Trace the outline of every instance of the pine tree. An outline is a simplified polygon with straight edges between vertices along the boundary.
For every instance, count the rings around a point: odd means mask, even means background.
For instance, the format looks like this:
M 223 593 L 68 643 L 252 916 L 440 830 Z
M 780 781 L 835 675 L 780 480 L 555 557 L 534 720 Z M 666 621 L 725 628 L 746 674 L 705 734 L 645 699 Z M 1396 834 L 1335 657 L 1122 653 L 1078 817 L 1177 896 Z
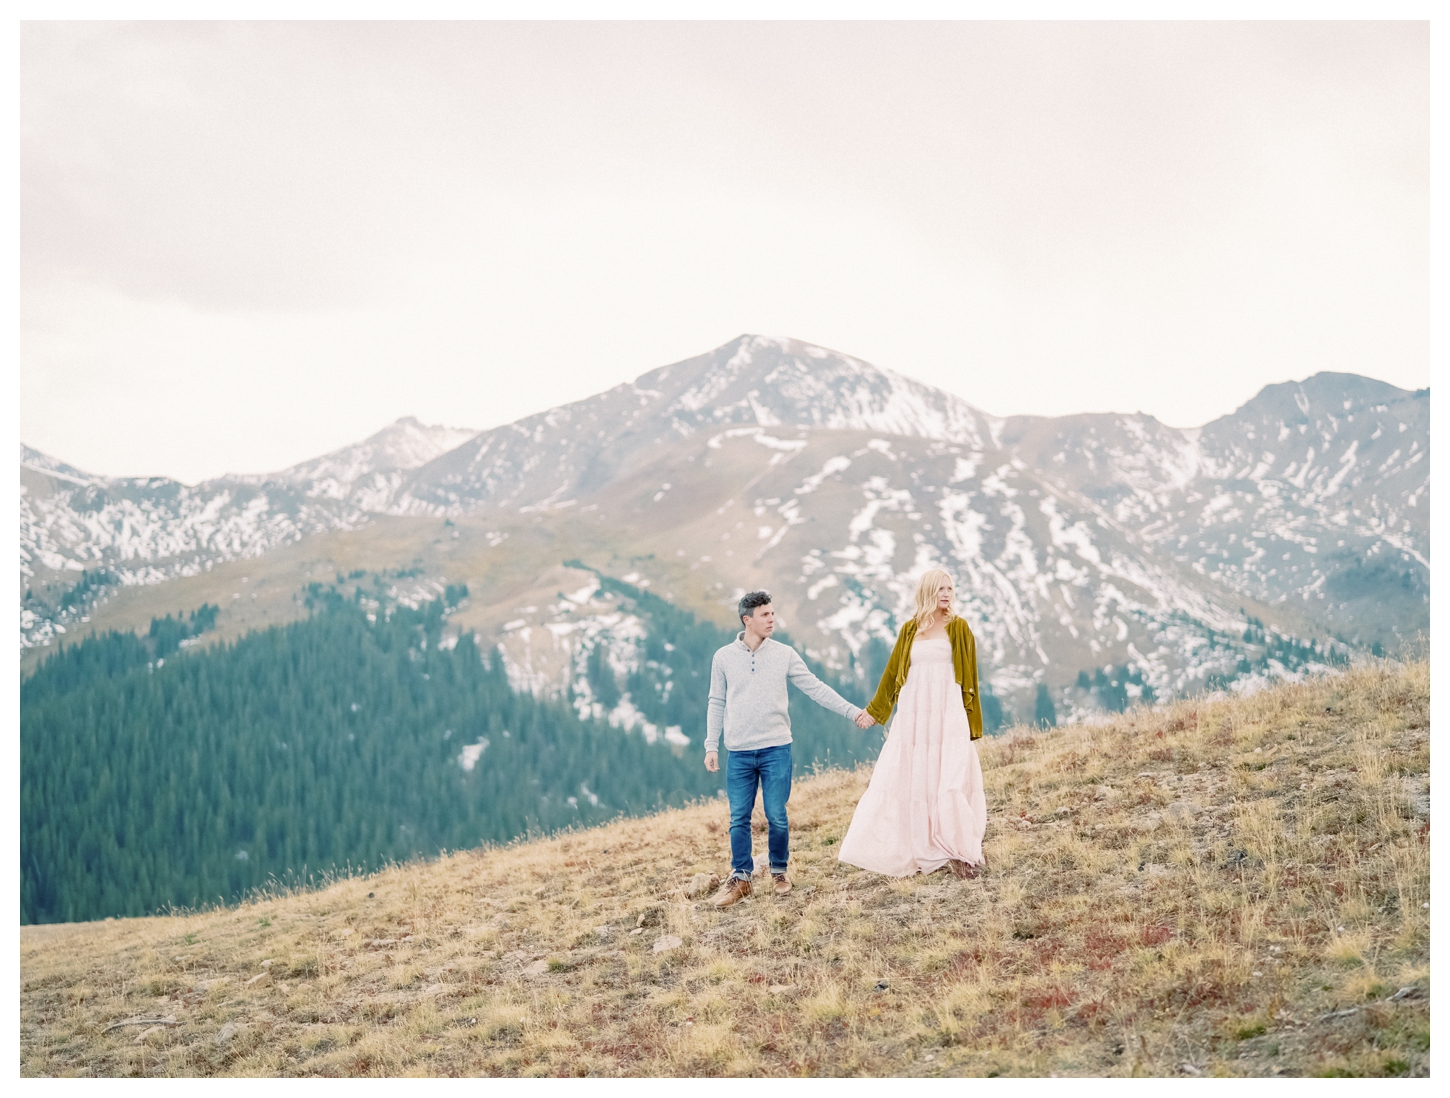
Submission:
M 1039 683 L 1037 686 L 1034 716 L 1034 724 L 1040 728 L 1056 727 L 1057 723 L 1056 709 L 1050 693 L 1045 684 Z

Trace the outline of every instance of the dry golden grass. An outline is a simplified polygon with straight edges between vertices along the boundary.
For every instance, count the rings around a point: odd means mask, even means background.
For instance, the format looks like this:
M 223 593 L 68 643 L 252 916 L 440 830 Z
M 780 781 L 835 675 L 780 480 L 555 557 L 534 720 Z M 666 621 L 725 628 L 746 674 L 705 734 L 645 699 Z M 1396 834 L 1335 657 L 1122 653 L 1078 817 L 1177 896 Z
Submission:
M 840 865 L 834 853 L 869 773 L 832 771 L 800 784 L 792 801 L 794 895 L 717 911 L 678 892 L 691 873 L 727 870 L 725 807 L 718 802 L 509 848 L 463 853 L 310 892 L 200 914 L 21 930 L 21 1050 L 24 1075 L 1172 1075 L 1428 1074 L 1428 665 L 1418 663 L 1281 688 L 1252 697 L 1127 714 L 1112 723 L 983 741 L 990 814 L 987 875 L 969 883 L 942 874 L 895 881 Z M 136 1018 L 173 1018 L 173 1024 L 110 1025 Z M 683 944 L 656 954 L 653 943 L 670 934 Z

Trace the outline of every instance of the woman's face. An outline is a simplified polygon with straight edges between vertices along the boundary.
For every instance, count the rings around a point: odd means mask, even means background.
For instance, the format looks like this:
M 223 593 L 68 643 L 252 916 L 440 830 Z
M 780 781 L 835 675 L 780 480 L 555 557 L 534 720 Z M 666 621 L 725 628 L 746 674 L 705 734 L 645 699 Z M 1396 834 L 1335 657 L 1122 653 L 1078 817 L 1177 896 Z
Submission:
M 943 583 L 938 592 L 936 603 L 938 609 L 947 610 L 951 608 L 954 592 L 954 588 L 951 581 L 948 580 Z

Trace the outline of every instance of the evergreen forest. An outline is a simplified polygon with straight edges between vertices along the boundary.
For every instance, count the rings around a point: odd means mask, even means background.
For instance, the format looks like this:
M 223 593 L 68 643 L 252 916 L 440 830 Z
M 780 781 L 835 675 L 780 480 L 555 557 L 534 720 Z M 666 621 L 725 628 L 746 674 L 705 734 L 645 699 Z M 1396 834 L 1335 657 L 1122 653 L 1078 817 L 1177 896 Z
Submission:
M 601 576 L 610 594 L 649 623 L 639 667 L 620 683 L 599 658 L 586 664 L 592 692 L 602 700 L 624 688 L 651 722 L 682 727 L 693 743 L 685 750 L 579 716 L 568 697 L 547 701 L 511 689 L 498 655 L 481 652 L 470 635 L 444 638 L 448 611 L 467 591 L 460 588 L 418 608 L 387 605 L 370 618 L 361 593 L 311 586 L 309 619 L 189 650 L 215 620 L 215 606 L 153 622 L 148 635 L 110 632 L 61 648 L 21 684 L 21 918 L 24 923 L 84 920 L 235 901 L 270 882 L 302 883 L 330 872 L 373 869 L 385 863 L 657 810 L 723 791 L 723 776 L 703 769 L 701 749 L 711 656 L 734 636 L 646 592 Z M 879 728 L 863 732 L 790 690 L 797 770 L 874 758 L 882 740 Z M 857 679 L 837 680 L 812 662 L 811 669 L 859 705 Z

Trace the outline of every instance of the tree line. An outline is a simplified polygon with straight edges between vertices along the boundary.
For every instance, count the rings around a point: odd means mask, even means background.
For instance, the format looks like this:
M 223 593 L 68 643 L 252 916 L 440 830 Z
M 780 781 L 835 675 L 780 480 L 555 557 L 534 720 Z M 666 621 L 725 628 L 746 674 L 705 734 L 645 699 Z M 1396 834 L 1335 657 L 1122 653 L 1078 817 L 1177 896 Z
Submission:
M 734 635 L 629 585 L 608 581 L 614 594 L 649 623 L 640 667 L 619 684 L 654 724 L 681 726 L 695 743 L 686 751 L 577 715 L 568 698 L 540 699 L 511 689 L 498 655 L 481 652 L 469 634 L 442 646 L 447 607 L 467 594 L 461 587 L 415 610 L 393 604 L 369 621 L 359 588 L 350 599 L 334 587 L 312 586 L 309 619 L 254 632 L 229 643 L 185 651 L 181 642 L 211 627 L 217 610 L 205 606 L 185 619 L 157 619 L 145 637 L 111 631 L 62 648 L 21 684 L 21 922 L 75 921 L 238 899 L 274 878 L 301 878 L 345 866 L 367 871 L 384 863 L 675 806 L 722 790 L 723 778 L 700 765 L 710 657 Z M 791 711 L 797 768 L 870 760 L 880 748 L 880 731 L 862 732 L 791 691 Z M 858 704 L 859 689 L 812 668 Z

